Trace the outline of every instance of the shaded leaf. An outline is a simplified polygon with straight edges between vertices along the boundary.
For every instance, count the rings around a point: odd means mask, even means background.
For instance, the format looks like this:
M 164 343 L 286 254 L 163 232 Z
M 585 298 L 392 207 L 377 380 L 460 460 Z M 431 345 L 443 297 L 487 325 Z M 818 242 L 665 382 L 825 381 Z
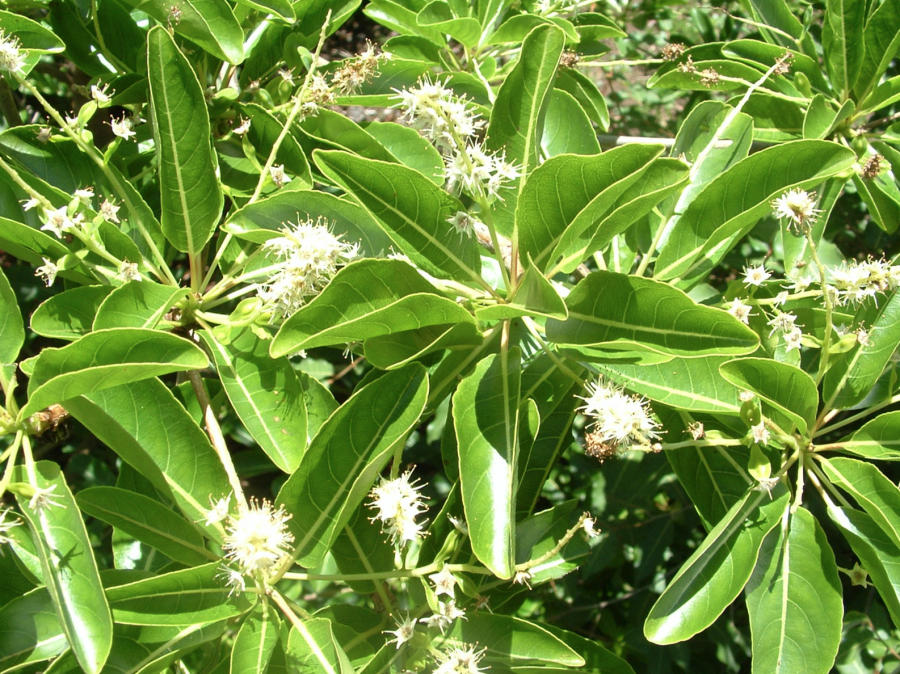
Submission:
M 133 281 L 116 288 L 104 299 L 97 312 L 92 329 L 97 330 L 122 327 L 153 328 L 188 290 L 184 288 L 165 286 L 148 281 L 135 282 Z

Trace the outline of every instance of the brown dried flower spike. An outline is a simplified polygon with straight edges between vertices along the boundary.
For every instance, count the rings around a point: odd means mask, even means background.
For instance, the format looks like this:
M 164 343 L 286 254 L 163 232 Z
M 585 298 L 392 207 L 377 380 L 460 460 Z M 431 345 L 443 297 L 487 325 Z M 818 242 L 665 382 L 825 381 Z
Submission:
M 860 175 L 863 179 L 868 180 L 874 179 L 879 175 L 884 157 L 877 153 L 867 158 L 866 162 L 862 167 Z

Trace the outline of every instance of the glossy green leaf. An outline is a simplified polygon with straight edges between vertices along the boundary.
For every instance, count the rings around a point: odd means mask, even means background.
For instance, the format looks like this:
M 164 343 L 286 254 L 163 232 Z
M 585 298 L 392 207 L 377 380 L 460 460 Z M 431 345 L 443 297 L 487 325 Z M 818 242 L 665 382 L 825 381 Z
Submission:
M 804 138 L 813 139 L 824 139 L 837 115 L 836 111 L 832 109 L 827 100 L 823 94 L 816 94 L 810 103 L 805 116 L 803 128 L 803 134 Z
M 20 44 L 20 48 L 30 52 L 43 53 L 58 53 L 63 51 L 66 46 L 53 32 L 41 24 L 18 13 L 0 10 L 0 28 L 8 35 L 15 36 Z
M 771 212 L 771 201 L 789 189 L 811 187 L 850 167 L 856 159 L 852 151 L 837 144 L 818 140 L 804 140 L 772 147 L 743 159 L 709 182 L 687 207 L 682 216 L 669 234 L 668 243 L 662 250 L 656 265 L 655 278 L 670 279 L 690 273 L 696 275 L 717 263 L 730 248 L 731 244 L 765 215 Z
M 128 327 L 139 328 L 153 328 L 182 296 L 188 293 L 187 289 L 162 285 L 149 281 L 129 282 L 115 289 L 105 297 L 96 314 L 92 329 L 97 330 Z
M 640 171 L 664 150 L 659 145 L 631 144 L 595 156 L 576 156 L 568 155 L 552 158 L 537 168 L 526 181 L 520 194 L 516 215 L 516 227 L 520 250 L 531 257 L 540 270 L 549 269 L 556 260 L 552 254 L 558 247 L 563 236 L 577 237 L 597 223 L 608 213 L 614 201 L 625 189 L 639 178 Z M 593 229 L 586 236 L 590 240 Z
M 199 335 L 213 357 L 221 381 L 231 403 L 247 430 L 276 465 L 285 472 L 291 473 L 297 468 L 307 444 L 307 414 L 303 390 L 299 377 L 286 357 L 270 358 L 268 354 L 269 343 L 260 339 L 249 329 L 244 329 L 227 345 L 220 344 L 210 332 L 200 330 Z
M 849 439 L 841 440 L 841 451 L 866 458 L 880 460 L 900 460 L 900 411 L 883 413 L 867 422 L 864 426 L 852 434 Z
M 833 86 L 842 99 L 848 98 L 853 89 L 862 65 L 865 47 L 863 30 L 866 12 L 865 3 L 854 0 L 827 0 L 822 35 L 822 46 L 824 50 L 825 66 Z
M 315 151 L 314 160 L 324 174 L 334 180 L 354 197 L 379 222 L 396 245 L 418 265 L 437 276 L 450 278 L 483 286 L 479 248 L 475 239 L 460 236 L 448 221 L 461 207 L 458 202 L 420 173 L 401 165 L 374 161 L 338 151 Z
M 189 626 L 223 620 L 241 614 L 247 607 L 247 601 L 241 597 L 229 596 L 230 589 L 222 576 L 222 567 L 220 561 L 164 574 L 107 589 L 106 596 L 116 622 L 137 625 Z
M 120 328 L 93 332 L 64 347 L 44 349 L 38 358 L 28 388 L 29 400 L 19 413 L 23 418 L 54 403 L 142 379 L 172 372 L 205 368 L 208 363 L 206 356 L 194 343 L 175 335 L 146 329 Z
M 66 409 L 100 440 L 111 448 L 163 493 L 172 497 L 188 518 L 202 526 L 210 506 L 210 499 L 218 499 L 231 492 L 225 472 L 208 438 L 172 394 L 159 380 L 153 378 L 97 392 L 67 401 Z M 221 542 L 221 535 L 212 527 L 205 527 L 210 537 Z
M 571 500 L 525 518 L 516 524 L 516 564 L 542 561 L 529 567 L 529 584 L 533 587 L 537 584 L 560 578 L 576 569 L 584 558 L 590 553 L 590 547 L 586 541 L 586 535 L 579 532 L 558 552 L 544 559 L 545 555 L 554 549 L 574 524 L 580 511 L 574 512 L 578 504 L 577 500 Z
M 541 25 L 554 25 L 564 30 L 567 41 L 577 42 L 579 38 L 571 22 L 557 17 L 546 17 L 535 14 L 517 14 L 508 18 L 494 31 L 485 39 L 484 44 L 498 44 L 521 43 L 534 28 Z
M 726 357 L 712 355 L 699 358 L 673 358 L 663 363 L 637 364 L 625 362 L 598 363 L 599 370 L 606 376 L 634 391 L 651 399 L 677 408 L 689 411 L 736 415 L 740 412 L 739 392 L 719 374 L 719 365 L 732 359 Z
M 457 620 L 444 639 L 445 643 L 458 644 L 465 649 L 476 643 L 485 650 L 484 659 L 486 663 L 492 663 L 505 669 L 509 667 L 540 663 L 548 663 L 576 667 L 582 666 L 585 662 L 584 658 L 558 638 L 538 625 L 515 617 L 488 613 L 484 611 L 468 615 L 466 620 Z
M 876 303 L 871 299 L 861 306 L 854 320 L 854 325 L 864 325 L 869 332 L 878 337 L 866 346 L 855 344 L 852 349 L 836 358 L 827 373 L 823 382 L 823 401 L 826 409 L 844 409 L 854 406 L 867 396 L 884 370 L 900 341 L 900 294 L 894 293 L 889 297 Z
M 755 19 L 765 26 L 770 26 L 780 30 L 774 31 L 763 29 L 763 34 L 768 42 L 788 46 L 793 42 L 791 38 L 799 38 L 803 31 L 803 26 L 788 6 L 786 0 L 750 0 L 745 6 Z
M 359 390 L 326 421 L 313 440 L 298 468 L 279 491 L 278 500 L 293 516 L 289 523 L 295 538 L 294 547 L 298 561 L 305 566 L 317 566 L 341 529 L 367 494 L 392 453 L 417 423 L 426 401 L 428 385 L 424 369 L 416 363 L 386 374 Z
M 568 69 L 559 71 L 553 85 L 557 88 L 566 91 L 574 97 L 582 107 L 590 120 L 599 126 L 601 130 L 606 131 L 609 125 L 609 114 L 606 102 L 596 83 L 583 73 L 574 69 Z
M 366 575 L 376 573 L 390 573 L 394 568 L 394 548 L 389 534 L 383 530 L 380 524 L 371 517 L 373 511 L 364 501 L 356 509 L 333 543 L 330 552 L 343 575 Z M 379 580 L 351 580 L 346 581 L 356 593 L 369 595 L 377 592 Z
M 504 152 L 506 160 L 521 168 L 521 177 L 511 189 L 504 190 L 504 204 L 497 212 L 497 225 L 501 234 L 511 238 L 513 229 L 513 218 L 518 198 L 529 175 L 540 163 L 540 144 L 545 116 L 553 81 L 565 41 L 565 33 L 553 24 L 542 24 L 533 29 L 523 41 L 520 58 L 497 92 L 488 127 L 486 144 L 489 150 Z
M 567 310 L 564 300 L 560 297 L 559 292 L 543 275 L 534 264 L 529 264 L 521 278 L 512 301 L 508 303 L 491 305 L 476 309 L 475 314 L 478 320 L 499 320 L 523 316 L 550 317 L 562 320 L 567 319 Z
M 280 235 L 280 230 L 289 223 L 322 217 L 331 223 L 331 231 L 349 243 L 359 241 L 362 255 L 369 257 L 379 256 L 390 249 L 392 242 L 372 217 L 357 205 L 326 192 L 299 190 L 287 192 L 278 192 L 234 212 L 224 227 L 226 231 L 248 240 L 261 243 Z
M 818 404 L 817 386 L 811 377 L 804 371 L 791 365 L 764 358 L 740 358 L 721 364 L 719 370 L 724 378 L 740 389 L 753 392 L 773 407 L 796 423 L 801 433 L 805 434 L 814 425 Z
M 472 347 L 481 345 L 483 338 L 474 323 L 459 322 L 451 324 L 430 326 L 423 328 L 398 332 L 365 340 L 364 347 L 365 356 L 376 368 L 393 369 L 433 352 L 449 348 Z
M 39 587 L 11 601 L 0 609 L 0 643 L 3 647 L 0 657 L 0 671 L 7 671 L 31 663 L 43 661 L 58 656 L 68 648 L 68 642 L 47 587 Z
M 4 273 L 0 270 L 0 368 L 5 365 L 16 361 L 25 338 L 24 323 L 15 294 Z M 0 375 L 5 383 L 5 375 Z
M 23 223 L 0 216 L 0 245 L 4 251 L 35 266 L 41 266 L 45 257 L 53 261 L 59 260 L 68 253 L 68 249 L 56 239 Z M 95 279 L 89 276 L 86 269 L 81 267 L 71 270 L 61 271 L 57 276 L 63 278 L 70 278 L 84 284 L 96 283 Z
M 110 674 L 124 674 L 131 672 L 146 674 L 163 671 L 178 659 L 200 645 L 220 638 L 229 626 L 227 621 L 223 620 L 212 623 L 197 624 L 189 626 L 153 626 L 116 624 L 114 644 L 106 666 Z
M 900 546 L 900 489 L 873 464 L 849 458 L 833 457 L 820 464 L 828 478 L 853 496 L 862 508 L 891 539 L 895 545 Z
M 198 255 L 211 236 L 222 212 L 224 200 L 216 174 L 216 160 L 210 141 L 210 123 L 203 91 L 191 65 L 164 28 L 158 26 L 150 31 L 148 38 L 148 68 L 150 87 L 152 119 L 158 160 L 163 233 L 175 248 L 192 256 Z M 211 4 L 222 0 L 205 0 Z
M 418 25 L 416 13 L 401 3 L 390 0 L 374 0 L 366 5 L 364 13 L 378 23 L 402 35 L 411 35 L 420 36 L 439 46 L 444 46 L 445 42 L 440 30 L 431 27 Z
M 542 628 L 558 638 L 576 652 L 585 660 L 585 664 L 578 670 L 586 674 L 635 674 L 632 668 L 627 662 L 604 647 L 599 640 L 590 639 L 550 624 L 543 624 Z M 543 665 L 540 670 L 517 667 L 516 671 L 525 674 L 539 674 L 543 672 L 547 674 L 565 674 L 567 670 L 559 669 L 559 670 Z
M 515 512 L 518 475 L 518 431 L 521 388 L 521 366 L 518 348 L 482 359 L 472 374 L 463 379 L 453 397 L 453 421 L 458 444 L 462 495 L 473 552 L 496 576 L 506 579 L 513 577 L 515 570 Z
M 644 635 L 653 643 L 670 644 L 686 640 L 710 626 L 738 595 L 751 575 L 764 538 L 780 521 L 789 500 L 788 491 L 780 483 L 770 494 L 763 490 L 748 490 L 744 497 L 734 505 L 684 564 L 651 609 L 644 626 Z
M 843 607 L 840 582 L 833 552 L 820 525 L 807 509 L 799 508 L 788 517 L 787 532 L 777 526 L 768 534 L 760 550 L 757 563 L 746 589 L 752 639 L 753 671 L 762 674 L 787 674 L 801 671 L 810 674 L 826 674 L 831 671 L 841 638 Z
M 206 549 L 203 538 L 193 525 L 157 501 L 137 493 L 114 487 L 94 487 L 80 491 L 76 498 L 80 509 L 87 514 L 122 530 L 135 538 L 155 548 L 172 559 L 188 565 L 204 564 L 217 557 Z
M 232 650 L 230 674 L 262 674 L 266 671 L 273 652 L 278 641 L 281 623 L 276 611 L 269 608 L 266 604 L 261 602 L 248 614 L 234 640 Z
M 569 315 L 567 321 L 547 320 L 547 337 L 552 342 L 568 345 L 602 345 L 613 349 L 636 350 L 679 356 L 700 356 L 726 353 L 739 354 L 750 353 L 757 348 L 758 338 L 751 329 L 722 310 L 698 305 L 685 294 L 669 285 L 648 279 L 599 270 L 589 275 L 576 286 L 566 299 Z
M 331 621 L 323 618 L 306 619 L 301 625 L 294 625 L 291 629 L 286 650 L 288 674 L 352 674 L 353 669 L 348 660 L 346 655 L 337 642 L 334 635 Z
M 47 505 L 32 504 L 29 498 L 17 495 L 17 502 L 32 531 L 41 560 L 44 580 L 49 591 L 64 633 L 82 668 L 87 672 L 96 673 L 102 669 L 110 650 L 112 641 L 112 618 L 105 598 L 91 544 L 76 503 L 57 464 L 49 461 L 39 461 L 34 466 L 34 487 L 48 491 Z M 31 482 L 23 466 L 17 466 L 13 473 L 13 482 Z
M 306 187 L 312 187 L 311 171 L 305 154 L 296 139 L 289 132 L 282 137 L 284 123 L 260 105 L 250 103 L 241 106 L 241 110 L 252 122 L 245 137 L 256 150 L 258 163 L 262 166 L 267 162 L 270 153 L 277 140 L 281 139 L 273 164 L 282 165 L 291 179 L 291 187 L 296 187 L 293 181 L 298 181 Z
M 454 16 L 450 6 L 445 0 L 435 0 L 426 5 L 416 16 L 416 20 L 419 26 L 433 28 L 450 36 L 458 42 L 469 48 L 473 48 L 477 45 L 481 32 L 481 26 L 476 19 L 469 17 L 463 17 L 459 18 Z
M 600 146 L 590 120 L 578 102 L 571 94 L 555 88 L 550 94 L 541 141 L 541 148 L 544 156 L 551 157 L 567 153 L 585 155 L 600 154 Z
M 440 154 L 430 142 L 415 129 L 395 123 L 372 121 L 365 126 L 365 131 L 384 147 L 403 164 L 420 172 L 437 185 L 442 187 L 444 183 L 444 161 Z
M 863 35 L 864 48 L 858 76 L 853 88 L 856 100 L 862 100 L 876 86 L 894 58 L 900 45 L 900 4 L 895 0 L 887 0 L 879 5 L 866 20 Z
M 125 0 L 126 4 L 146 13 L 159 22 L 161 28 L 171 26 L 172 32 L 190 40 L 216 58 L 234 64 L 240 64 L 244 59 L 242 30 L 229 5 L 222 0 L 184 0 L 177 6 L 181 14 L 176 18 L 171 12 L 172 5 L 166 0 Z
M 369 259 L 358 261 L 342 269 L 319 295 L 286 320 L 271 344 L 270 353 L 274 358 L 300 349 L 358 341 L 402 331 L 457 322 L 472 322 L 472 317 L 463 307 L 442 296 L 408 264 L 402 261 Z

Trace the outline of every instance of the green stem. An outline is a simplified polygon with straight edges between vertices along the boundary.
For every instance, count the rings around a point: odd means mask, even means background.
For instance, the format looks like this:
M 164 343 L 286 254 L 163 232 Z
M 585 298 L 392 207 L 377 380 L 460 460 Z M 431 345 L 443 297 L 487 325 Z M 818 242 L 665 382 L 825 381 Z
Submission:
M 819 258 L 816 245 L 808 228 L 805 232 L 811 256 L 819 272 L 820 278 L 820 285 L 825 303 L 825 328 L 820 357 L 819 368 L 816 379 L 816 385 L 820 384 L 827 371 L 830 351 L 831 334 L 833 330 L 833 301 L 827 290 L 827 284 L 826 269 Z M 831 409 L 833 398 L 824 405 L 815 425 L 819 425 L 824 417 Z
M 890 398 L 881 402 L 875 404 L 858 413 L 845 418 L 834 424 L 817 429 L 813 434 L 813 438 L 819 437 L 835 431 L 847 425 L 851 424 L 872 414 L 877 411 L 900 401 L 900 393 Z

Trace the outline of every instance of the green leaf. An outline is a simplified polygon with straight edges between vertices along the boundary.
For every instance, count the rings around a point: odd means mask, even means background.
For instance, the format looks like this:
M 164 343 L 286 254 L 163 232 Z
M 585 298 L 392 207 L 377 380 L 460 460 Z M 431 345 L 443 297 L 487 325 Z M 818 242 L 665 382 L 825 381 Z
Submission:
M 149 15 L 161 24 L 158 29 L 166 32 L 163 27 L 171 26 L 171 31 L 190 40 L 216 58 L 236 65 L 244 61 L 243 40 L 243 32 L 229 5 L 222 0 L 182 0 L 177 6 L 180 14 L 176 17 L 172 11 L 173 5 L 167 0 L 124 0 L 127 4 Z M 150 30 L 150 41 L 155 40 L 152 36 L 153 29 Z
M 229 626 L 228 621 L 223 620 L 214 623 L 198 624 L 186 627 L 180 626 L 166 627 L 116 624 L 114 644 L 107 663 L 107 669 L 111 672 L 157 672 L 164 671 L 182 656 L 186 655 L 198 646 L 220 639 Z
M 68 642 L 47 587 L 39 587 L 5 604 L 0 611 L 0 641 L 3 645 L 3 650 L 0 656 L 0 671 L 7 672 L 29 663 L 40 662 L 58 656 L 68 648 Z
M 822 45 L 824 52 L 825 66 L 834 89 L 844 99 L 848 98 L 853 89 L 862 65 L 866 45 L 863 38 L 866 7 L 865 3 L 854 0 L 827 0 L 822 35 Z
M 107 589 L 106 596 L 116 622 L 135 625 L 190 626 L 209 623 L 234 617 L 247 609 L 247 601 L 241 597 L 230 596 L 228 587 L 222 576 L 221 561 L 160 575 Z
M 699 358 L 674 358 L 662 363 L 637 364 L 625 362 L 611 362 L 598 364 L 599 370 L 606 376 L 636 392 L 651 399 L 679 409 L 695 412 L 736 415 L 740 412 L 739 392 L 720 375 L 719 366 L 731 358 L 712 355 Z
M 23 223 L 0 216 L 0 245 L 5 252 L 35 266 L 43 264 L 42 258 L 46 257 L 52 261 L 56 261 L 68 254 L 69 250 L 56 239 Z M 81 265 L 78 269 L 61 271 L 59 277 L 69 278 L 83 284 L 92 284 L 96 282 Z
M 17 299 L 4 273 L 0 270 L 0 381 L 3 381 L 5 390 L 8 380 L 4 370 L 5 365 L 14 363 L 17 359 L 25 338 L 24 323 Z
M 478 363 L 473 373 L 463 379 L 453 397 L 453 419 L 458 445 L 463 503 L 473 552 L 494 574 L 503 579 L 512 578 L 515 572 L 515 512 L 518 475 L 518 419 L 521 400 L 521 366 L 518 348 L 489 356 Z
M 234 641 L 232 649 L 230 674 L 264 674 L 267 670 L 271 657 L 279 638 L 281 622 L 276 611 L 270 609 L 266 603 L 259 602 L 246 617 Z
M 462 647 L 468 647 L 476 643 L 485 650 L 484 661 L 505 669 L 511 666 L 521 666 L 535 663 L 547 663 L 578 667 L 585 664 L 584 658 L 558 638 L 540 626 L 528 621 L 514 617 L 483 612 L 467 615 L 467 620 L 456 620 L 444 639 L 445 643 L 456 644 Z
M 605 271 L 598 271 L 589 275 L 576 286 L 566 299 L 569 315 L 567 321 L 547 320 L 547 338 L 557 344 L 603 346 L 613 349 L 637 350 L 677 356 L 698 356 L 728 353 L 737 355 L 753 352 L 758 346 L 758 337 L 750 328 L 722 310 L 699 305 L 682 292 L 666 284 L 648 279 Z
M 298 180 L 306 187 L 311 187 L 313 182 L 310 167 L 302 148 L 293 135 L 287 133 L 282 137 L 284 124 L 271 113 L 260 105 L 251 103 L 241 106 L 241 110 L 253 121 L 245 137 L 257 152 L 257 159 L 260 165 L 265 164 L 276 141 L 281 139 L 274 163 L 283 167 L 293 180 Z M 292 181 L 291 187 L 295 187 Z
M 333 633 L 331 621 L 323 618 L 313 618 L 294 625 L 291 629 L 286 650 L 289 674 L 351 674 L 353 670 L 348 661 L 346 655 L 337 642 Z
M 259 10 L 266 14 L 272 13 L 278 16 L 288 23 L 294 23 L 296 16 L 293 8 L 289 0 L 237 0 L 238 4 L 242 4 L 248 7 Z
M 586 661 L 581 670 L 586 674 L 635 674 L 633 669 L 627 662 L 604 647 L 599 640 L 590 639 L 549 624 L 543 624 L 542 628 L 558 638 L 581 656 Z M 547 674 L 564 674 L 565 670 L 554 670 L 545 665 L 540 669 Z M 517 668 L 516 672 L 526 672 L 525 668 Z M 540 674 L 536 670 L 529 674 Z
M 721 364 L 719 370 L 722 376 L 732 384 L 743 390 L 752 391 L 770 405 L 796 423 L 801 433 L 805 435 L 815 422 L 818 400 L 817 386 L 811 377 L 804 371 L 791 365 L 764 358 L 740 358 Z
M 503 191 L 505 202 L 498 210 L 498 229 L 503 236 L 511 237 L 513 228 L 512 216 L 515 211 L 517 201 L 528 176 L 540 163 L 540 143 L 545 114 L 553 81 L 565 41 L 565 33 L 553 24 L 544 24 L 533 29 L 524 40 L 518 61 L 501 86 L 493 106 L 487 132 L 486 146 L 493 151 L 503 151 L 507 161 L 521 168 L 521 177 L 513 189 Z
M 449 348 L 472 347 L 482 345 L 483 337 L 474 324 L 467 322 L 459 322 L 450 324 L 430 326 L 423 328 L 398 332 L 365 340 L 364 349 L 366 358 L 376 367 L 383 369 L 394 369 L 433 352 Z
M 824 139 L 831 129 L 833 123 L 837 116 L 837 112 L 828 104 L 826 97 L 822 94 L 816 94 L 810 103 L 805 116 L 803 128 L 803 134 L 804 138 L 815 139 Z
M 258 338 L 250 329 L 246 327 L 227 345 L 220 344 L 211 333 L 204 330 L 198 333 L 214 359 L 220 379 L 236 413 L 250 434 L 278 467 L 286 473 L 292 473 L 297 467 L 306 448 L 308 432 L 307 413 L 301 382 L 287 358 L 270 358 L 268 354 L 269 343 Z
M 374 217 L 378 220 L 394 243 L 419 266 L 435 275 L 484 286 L 480 273 L 481 266 L 479 248 L 476 240 L 468 237 L 460 237 L 447 220 L 463 208 L 457 201 L 419 172 L 401 165 L 375 161 L 339 151 L 318 151 L 314 151 L 314 160 L 322 172 L 346 190 Z
M 810 674 L 825 674 L 831 671 L 841 639 L 843 607 L 840 582 L 833 552 L 820 525 L 806 509 L 799 508 L 789 516 L 786 533 L 778 526 L 768 534 L 760 550 L 758 561 L 746 588 L 752 638 L 753 672 L 769 674 L 787 674 L 801 671 Z
M 131 328 L 118 328 L 89 333 L 71 344 L 60 348 L 45 348 L 36 361 L 28 389 L 29 401 L 20 411 L 21 419 L 52 404 L 112 387 L 167 373 L 205 368 L 208 363 L 206 356 L 194 343 L 175 335 L 147 329 Z
M 609 128 L 609 114 L 606 102 L 594 81 L 576 69 L 564 69 L 557 73 L 554 86 L 571 94 L 581 106 L 591 121 L 598 125 L 604 132 Z
M 891 539 L 900 548 L 900 489 L 873 464 L 843 457 L 834 457 L 820 464 L 828 478 L 853 496 L 863 509 Z
M 444 161 L 440 154 L 430 142 L 415 129 L 390 122 L 381 122 L 373 121 L 366 124 L 365 131 L 384 147 L 403 164 L 420 172 L 441 188 L 444 183 Z
M 174 499 L 188 519 L 202 526 L 210 506 L 210 498 L 217 499 L 231 492 L 225 471 L 207 436 L 165 386 L 158 380 L 153 378 L 97 392 L 67 401 L 66 409 L 100 440 L 114 450 L 122 459 L 145 477 L 161 492 Z M 213 527 L 204 527 L 211 538 L 221 542 L 221 534 Z
M 0 28 L 9 36 L 14 36 L 19 41 L 21 49 L 37 53 L 59 53 L 65 50 L 66 46 L 53 32 L 41 24 L 18 13 L 0 10 Z
M 388 0 L 374 0 L 365 6 L 364 13 L 376 22 L 403 35 L 420 36 L 439 46 L 445 46 L 445 41 L 440 31 L 434 28 L 418 25 L 416 13 L 399 3 Z
M 585 540 L 585 534 L 579 532 L 559 551 L 536 564 L 534 562 L 542 558 L 556 547 L 577 518 L 571 515 L 578 504 L 578 500 L 571 500 L 525 518 L 516 524 L 516 564 L 532 563 L 529 567 L 529 584 L 533 586 L 537 584 L 560 578 L 579 567 L 579 560 L 590 554 L 590 547 Z
M 864 426 L 852 434 L 849 439 L 845 439 L 840 442 L 840 450 L 855 455 L 871 459 L 882 460 L 900 460 L 900 411 L 883 413 L 867 422 Z
M 780 483 L 770 494 L 763 490 L 749 490 L 745 495 L 710 532 L 704 541 L 684 564 L 654 605 L 644 625 L 644 634 L 651 642 L 663 645 L 676 643 L 690 638 L 710 626 L 737 596 L 751 575 L 764 537 L 778 524 L 789 500 L 789 493 Z
M 416 16 L 416 20 L 419 26 L 435 29 L 450 36 L 465 47 L 474 48 L 478 42 L 481 32 L 481 26 L 476 19 L 469 17 L 458 18 L 454 16 L 448 3 L 444 0 L 435 0 L 426 5 Z
M 387 373 L 361 389 L 329 417 L 312 441 L 298 468 L 279 491 L 278 500 L 293 516 L 289 523 L 295 538 L 295 552 L 298 562 L 308 567 L 317 566 L 341 529 L 368 493 L 376 478 L 392 454 L 403 442 L 418 420 L 427 399 L 427 378 L 423 368 L 416 363 Z
M 210 142 L 210 123 L 203 91 L 191 65 L 178 48 L 169 33 L 160 25 L 151 29 L 148 38 L 148 70 L 150 87 L 152 119 L 158 160 L 163 233 L 175 248 L 192 256 L 199 255 L 212 234 L 222 212 L 224 200 L 216 174 L 216 158 Z M 204 0 L 212 5 L 214 0 Z
M 150 545 L 174 560 L 187 565 L 202 564 L 218 558 L 206 549 L 203 538 L 194 526 L 157 501 L 141 494 L 114 487 L 94 487 L 80 491 L 77 497 L 79 508 L 87 514 L 120 529 L 136 539 Z
M 870 392 L 888 364 L 892 355 L 900 342 L 900 293 L 894 292 L 886 299 L 878 302 L 868 301 L 860 307 L 854 320 L 853 325 L 865 325 L 867 330 L 876 336 L 868 346 L 855 344 L 852 349 L 836 358 L 827 373 L 823 382 L 823 401 L 825 409 L 846 409 L 860 403 Z
M 811 187 L 848 168 L 856 161 L 855 153 L 835 143 L 816 140 L 801 140 L 766 149 L 742 160 L 708 183 L 688 206 L 669 234 L 667 244 L 662 250 L 656 264 L 655 278 L 669 279 L 690 274 L 696 276 L 715 265 L 730 249 L 732 244 L 761 218 L 771 212 L 771 201 L 789 189 Z
M 540 269 L 547 270 L 556 262 L 555 251 L 561 247 L 560 241 L 564 235 L 572 239 L 589 230 L 586 236 L 589 240 L 597 225 L 610 210 L 615 199 L 640 177 L 641 170 L 663 151 L 662 145 L 631 144 L 595 156 L 577 156 L 567 155 L 551 158 L 535 169 L 526 181 L 520 194 L 516 215 L 516 228 L 520 250 L 531 257 Z
M 357 508 L 332 545 L 331 553 L 342 574 L 347 575 L 360 574 L 389 573 L 394 570 L 394 549 L 389 536 L 375 520 L 370 518 L 373 511 L 364 501 Z M 358 594 L 372 594 L 377 592 L 379 580 L 347 580 L 349 586 Z
M 91 544 L 75 501 L 58 466 L 51 461 L 40 461 L 34 464 L 34 487 L 48 492 L 47 505 L 32 507 L 31 499 L 17 495 L 17 502 L 32 531 L 41 560 L 43 575 L 65 635 L 81 666 L 87 672 L 94 673 L 102 670 L 111 647 L 113 623 L 101 583 Z M 12 479 L 17 482 L 31 482 L 23 466 L 16 466 Z
M 465 309 L 451 300 L 438 295 L 436 289 L 419 275 L 413 267 L 403 261 L 367 259 L 350 264 L 339 272 L 319 295 L 286 320 L 271 344 L 270 354 L 276 357 L 301 349 L 352 342 L 433 325 L 444 325 L 456 322 L 472 322 L 472 317 Z
M 149 281 L 136 282 L 132 281 L 112 290 L 104 299 L 97 312 L 92 327 L 94 331 L 110 328 L 153 328 L 188 290 L 184 288 L 165 286 Z
M 856 100 L 864 100 L 870 91 L 876 86 L 894 58 L 900 45 L 900 3 L 895 0 L 887 0 L 879 5 L 866 20 L 863 36 L 864 48 L 858 76 L 853 88 Z
M 600 154 L 600 146 L 590 120 L 576 99 L 570 94 L 559 89 L 553 89 L 549 95 L 549 101 L 541 141 L 541 148 L 546 158 L 568 153 L 584 155 Z
M 534 14 L 518 14 L 508 18 L 494 31 L 488 37 L 485 41 L 485 45 L 521 43 L 534 28 L 541 25 L 554 25 L 564 30 L 567 42 L 577 42 L 579 38 L 571 22 L 562 20 L 556 17 L 545 17 Z
M 548 281 L 533 263 L 529 261 L 511 302 L 504 304 L 493 304 L 475 310 L 476 319 L 483 321 L 508 319 L 523 316 L 550 317 L 565 321 L 567 317 L 567 308 L 557 289 Z
M 860 565 L 868 572 L 895 624 L 900 623 L 900 549 L 869 515 L 863 512 L 849 508 L 842 508 L 831 506 L 828 510 L 831 519 L 839 528 L 860 561 Z

